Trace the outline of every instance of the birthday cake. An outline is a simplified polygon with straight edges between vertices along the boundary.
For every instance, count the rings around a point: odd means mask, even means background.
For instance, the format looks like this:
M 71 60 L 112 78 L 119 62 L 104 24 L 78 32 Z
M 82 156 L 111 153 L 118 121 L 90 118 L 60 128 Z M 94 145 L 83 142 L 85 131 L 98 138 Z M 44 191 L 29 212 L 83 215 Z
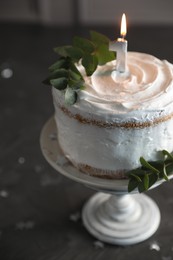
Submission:
M 65 103 L 64 96 L 64 92 L 53 87 L 52 91 L 55 110 L 55 119 L 57 127 L 58 140 L 64 154 L 72 163 L 76 167 L 87 174 L 104 178 L 116 178 L 114 179 L 126 178 L 126 172 L 132 169 L 138 168 L 140 164 L 139 159 L 141 156 L 150 161 L 155 161 L 160 159 L 160 151 L 164 149 L 172 153 L 173 149 L 173 65 L 166 61 L 162 61 L 153 56 L 147 54 L 134 52 L 128 52 L 127 57 L 127 71 L 124 73 L 119 73 L 115 71 L 116 60 L 110 61 L 101 66 L 98 65 L 95 71 L 91 76 L 87 76 L 84 66 L 79 61 L 76 65 L 84 80 L 84 88 L 78 92 L 77 102 L 70 106 Z

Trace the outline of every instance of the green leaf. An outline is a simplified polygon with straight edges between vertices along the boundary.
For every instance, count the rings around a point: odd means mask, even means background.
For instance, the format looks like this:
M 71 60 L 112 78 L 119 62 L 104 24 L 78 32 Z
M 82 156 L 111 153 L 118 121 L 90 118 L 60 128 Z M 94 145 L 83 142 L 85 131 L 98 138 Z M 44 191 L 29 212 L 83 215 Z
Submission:
M 149 178 L 148 174 L 145 173 L 144 177 L 143 178 L 143 183 L 145 190 L 148 190 L 149 186 Z
M 77 95 L 76 91 L 75 91 L 71 88 L 67 88 L 66 92 L 65 93 L 65 104 L 68 105 L 73 105 L 77 100 Z
M 45 84 L 50 85 L 50 83 L 51 79 L 62 78 L 67 78 L 68 76 L 68 71 L 64 69 L 58 69 L 56 70 L 52 72 L 51 72 L 49 77 L 42 82 Z
M 169 181 L 168 174 L 167 176 L 167 171 L 165 163 L 163 165 L 163 178 L 167 181 Z
M 69 87 L 73 89 L 73 90 L 77 90 L 81 89 L 82 85 L 83 87 L 84 81 L 82 80 L 74 80 L 70 79 L 69 82 Z
M 57 53 L 61 56 L 65 57 L 69 57 L 73 59 L 73 61 L 79 61 L 79 60 L 83 55 L 83 51 L 80 49 L 76 47 L 70 46 L 60 46 L 62 47 L 57 47 L 54 49 L 56 53 Z
M 167 163 L 166 165 L 167 173 L 168 175 L 173 174 L 173 163 L 171 162 L 172 163 Z
M 105 44 L 109 44 L 109 40 L 110 42 L 109 38 L 102 34 L 95 31 L 90 31 L 90 34 L 92 42 L 94 42 L 97 46 L 104 43 Z
M 115 54 L 114 52 L 110 51 L 109 52 L 108 45 L 104 44 L 101 45 L 100 44 L 96 51 L 96 53 L 95 53 L 98 59 L 98 63 L 99 65 L 103 65 L 108 62 L 114 60 L 115 60 L 116 55 Z
M 51 72 L 55 70 L 63 68 L 63 69 L 67 69 L 68 67 L 68 63 L 69 63 L 67 59 L 61 58 L 63 59 L 60 59 L 49 67 L 49 69 Z
M 98 60 L 96 56 L 88 54 L 85 54 L 85 55 L 82 60 L 82 64 L 85 68 L 87 76 L 91 76 L 96 69 L 98 64 Z
M 61 56 L 66 57 L 68 57 L 69 56 L 67 52 L 68 49 L 72 47 L 71 45 L 67 45 L 65 46 L 59 46 L 55 48 L 54 49 L 55 52 Z
M 156 168 L 159 172 L 161 172 L 163 168 L 163 161 L 159 160 L 157 161 L 149 161 L 149 163 L 152 167 Z
M 140 182 L 142 183 L 138 183 L 138 189 L 139 193 L 141 193 L 147 190 L 145 190 L 144 182 Z
M 156 173 L 159 173 L 159 170 L 155 168 L 148 162 L 142 157 L 140 157 L 140 162 L 142 166 L 146 168 L 151 170 Z
M 130 179 L 128 185 L 128 192 L 131 192 L 138 187 L 138 181 L 134 179 Z
M 137 175 L 133 173 L 132 174 L 131 172 L 130 177 L 132 177 L 136 179 L 136 181 L 141 182 L 142 182 L 141 178 Z
M 95 47 L 95 46 L 92 42 L 87 39 L 86 39 L 76 36 L 75 38 L 74 36 L 73 43 L 74 46 L 79 48 L 85 52 L 90 53 L 90 55 L 93 51 L 94 53 Z
M 74 63 L 71 62 L 69 68 L 69 69 L 77 74 L 82 78 L 83 78 L 81 74 L 77 68 Z
M 172 161 L 173 159 L 173 155 L 168 152 L 169 151 L 163 150 L 162 153 L 166 156 L 168 156 Z
M 67 55 L 71 58 L 72 58 L 74 62 L 75 62 L 79 61 L 82 57 L 84 53 L 83 52 L 82 50 L 76 47 L 71 47 L 66 50 L 67 51 Z
M 150 174 L 149 175 L 149 188 L 155 184 L 158 180 L 159 178 L 158 174 L 152 173 Z
M 69 70 L 69 75 L 70 79 L 77 80 L 81 80 L 82 78 L 81 74 L 79 74 L 71 70 Z
M 84 90 L 85 88 L 84 84 L 83 86 L 82 84 L 80 87 L 80 90 Z
M 140 193 L 147 190 L 155 184 L 158 180 L 162 180 L 163 178 L 167 181 L 169 181 L 169 175 L 173 173 L 173 155 L 168 152 L 169 151 L 163 150 L 162 152 L 167 158 L 163 161 L 160 160 L 156 161 L 147 162 L 142 156 L 140 160 L 142 166 L 143 167 L 128 171 L 127 175 L 129 179 L 129 185 L 137 185 L 138 190 Z M 129 190 L 132 190 L 133 186 L 132 187 L 130 186 Z M 138 180 L 140 180 L 141 178 L 142 182 Z
M 61 77 L 68 77 L 68 70 L 61 68 L 63 69 L 58 69 L 52 72 L 50 75 L 51 78 L 55 78 L 56 76 L 56 78 Z
M 67 79 L 63 77 L 64 78 L 51 79 L 50 81 L 51 85 L 55 87 L 57 89 L 62 90 L 66 89 L 68 83 Z
M 131 170 L 128 172 L 127 173 L 127 174 L 130 178 L 131 174 L 133 174 L 137 175 L 141 177 L 142 176 L 144 176 L 145 172 L 143 169 L 139 168 Z

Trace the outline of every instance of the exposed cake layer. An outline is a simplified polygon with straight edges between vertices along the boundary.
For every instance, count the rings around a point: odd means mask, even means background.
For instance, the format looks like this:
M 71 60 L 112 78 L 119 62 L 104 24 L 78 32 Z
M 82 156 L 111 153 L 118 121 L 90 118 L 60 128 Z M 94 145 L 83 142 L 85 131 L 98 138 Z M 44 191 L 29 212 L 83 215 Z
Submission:
M 173 118 L 173 113 L 167 114 L 169 115 L 162 116 L 155 118 L 152 122 L 151 120 L 149 121 L 141 122 L 137 121 L 119 122 L 110 122 L 100 121 L 90 118 L 86 118 L 82 116 L 79 114 L 73 114 L 67 107 L 59 105 L 59 107 L 65 114 L 71 118 L 73 118 L 83 124 L 86 124 L 95 125 L 99 127 L 108 128 L 113 128 L 117 127 L 126 128 L 141 128 L 150 127 L 158 124 L 164 122 Z
M 100 66 L 91 77 L 86 77 L 82 65 L 77 66 L 84 75 L 86 88 L 78 93 L 78 101 L 74 106 L 65 107 L 63 93 L 53 88 L 53 95 L 55 110 L 55 118 L 58 129 L 58 139 L 63 151 L 69 160 L 76 165 L 83 165 L 83 171 L 95 175 L 96 171 L 92 169 L 97 169 L 97 174 L 103 175 L 109 172 L 110 176 L 114 175 L 119 178 L 119 173 L 139 167 L 139 159 L 142 155 L 146 160 L 156 160 L 160 159 L 159 151 L 165 149 L 171 152 L 173 151 L 173 69 L 173 65 L 165 61 L 161 61 L 150 55 L 138 53 L 128 53 L 128 58 L 127 62 L 130 73 L 128 72 L 120 76 L 119 74 L 114 72 L 115 66 L 115 62 L 110 62 L 104 66 Z
M 100 169 L 94 168 L 88 165 L 76 164 L 74 163 L 77 168 L 83 172 L 91 176 L 102 178 L 109 179 L 117 179 L 115 180 L 122 179 L 127 179 L 126 173 L 127 172 L 122 170 L 120 171 L 113 171 Z

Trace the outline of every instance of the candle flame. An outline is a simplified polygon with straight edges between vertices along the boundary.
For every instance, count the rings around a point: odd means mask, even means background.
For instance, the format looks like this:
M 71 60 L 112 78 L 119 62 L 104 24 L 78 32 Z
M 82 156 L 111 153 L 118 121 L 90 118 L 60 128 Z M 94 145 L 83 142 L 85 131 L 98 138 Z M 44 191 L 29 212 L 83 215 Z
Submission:
M 126 18 L 126 16 L 123 12 L 121 23 L 121 28 L 120 32 L 122 37 L 125 38 L 127 31 Z

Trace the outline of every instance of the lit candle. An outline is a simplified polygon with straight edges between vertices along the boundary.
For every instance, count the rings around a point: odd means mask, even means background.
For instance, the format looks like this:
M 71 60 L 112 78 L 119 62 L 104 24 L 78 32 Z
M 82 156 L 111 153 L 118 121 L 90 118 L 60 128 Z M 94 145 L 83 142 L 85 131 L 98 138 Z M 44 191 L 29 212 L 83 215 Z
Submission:
M 126 64 L 127 46 L 127 40 L 126 42 L 125 37 L 127 32 L 126 27 L 126 17 L 124 13 L 122 16 L 121 24 L 121 28 L 120 35 L 121 33 L 121 38 L 119 38 L 115 41 L 110 42 L 109 45 L 109 50 L 114 51 L 116 51 L 116 70 L 121 73 L 125 72 L 126 70 Z

